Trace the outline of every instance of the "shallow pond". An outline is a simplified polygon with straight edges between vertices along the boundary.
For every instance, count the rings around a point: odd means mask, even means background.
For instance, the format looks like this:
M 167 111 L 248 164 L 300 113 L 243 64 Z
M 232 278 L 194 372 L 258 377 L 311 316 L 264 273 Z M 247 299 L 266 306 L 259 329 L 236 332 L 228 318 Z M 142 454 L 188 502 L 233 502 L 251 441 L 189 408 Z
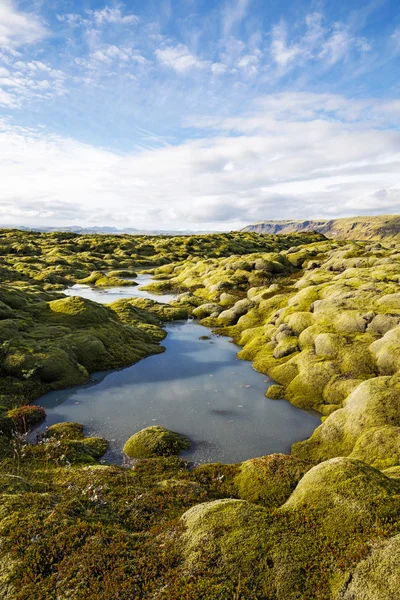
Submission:
M 67 289 L 64 293 L 69 296 L 78 296 L 85 297 L 100 303 L 110 303 L 122 298 L 140 297 L 149 298 L 161 303 L 168 303 L 176 297 L 174 294 L 162 294 L 164 295 L 155 294 L 139 289 L 154 280 L 150 274 L 139 274 L 134 280 L 138 285 L 108 288 L 97 288 L 87 285 L 83 285 L 77 284 Z M 128 281 L 130 278 L 126 278 Z
M 47 416 L 45 426 L 62 421 L 75 421 L 83 423 L 88 434 L 105 436 L 110 442 L 110 449 L 105 457 L 107 461 L 119 463 L 123 460 L 122 445 L 133 433 L 147 426 L 158 424 L 185 434 L 194 442 L 192 448 L 182 455 L 196 463 L 221 461 L 231 463 L 275 452 L 288 452 L 292 443 L 308 437 L 320 423 L 318 416 L 296 408 L 284 400 L 270 400 L 264 396 L 271 379 L 253 370 L 250 362 L 238 360 L 236 356 L 239 348 L 226 337 L 213 335 L 210 330 L 192 321 L 167 324 L 168 335 L 162 344 L 167 348 L 165 353 L 147 358 L 130 367 L 110 372 L 93 374 L 87 385 L 49 393 L 39 399 L 37 403 L 46 408 Z M 102 290 L 76 286 L 68 290 L 68 295 L 81 295 L 100 302 L 110 302 L 119 298 L 143 294 L 137 287 Z M 145 293 L 147 297 L 161 298 Z M 207 335 L 210 339 L 199 339 Z

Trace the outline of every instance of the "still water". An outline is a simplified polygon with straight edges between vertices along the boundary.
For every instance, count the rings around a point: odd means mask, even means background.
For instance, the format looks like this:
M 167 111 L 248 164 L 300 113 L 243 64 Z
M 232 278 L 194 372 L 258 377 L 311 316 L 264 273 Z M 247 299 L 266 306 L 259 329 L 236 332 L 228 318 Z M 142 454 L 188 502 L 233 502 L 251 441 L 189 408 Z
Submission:
M 210 330 L 192 321 L 167 324 L 168 337 L 164 340 L 165 353 L 149 357 L 130 367 L 110 372 L 93 374 L 89 383 L 82 386 L 49 393 L 39 399 L 37 403 L 46 408 L 47 416 L 45 426 L 62 421 L 76 421 L 84 424 L 86 434 L 103 436 L 110 441 L 110 449 L 105 457 L 108 462 L 120 463 L 123 459 L 122 447 L 125 441 L 134 433 L 147 426 L 158 424 L 187 435 L 193 442 L 192 448 L 181 456 L 197 463 L 221 461 L 227 463 L 236 462 L 275 452 L 288 452 L 292 443 L 308 437 L 320 423 L 318 416 L 296 408 L 284 400 L 269 400 L 265 395 L 270 379 L 252 369 L 250 362 L 237 360 L 238 349 L 228 338 L 214 335 Z M 121 298 L 143 295 L 167 302 L 173 296 L 153 296 L 134 287 L 100 290 L 84 286 L 75 286 L 67 291 L 68 295 L 79 295 L 105 303 Z M 142 286 L 150 276 L 140 276 L 137 280 Z M 199 339 L 206 335 L 210 339 Z

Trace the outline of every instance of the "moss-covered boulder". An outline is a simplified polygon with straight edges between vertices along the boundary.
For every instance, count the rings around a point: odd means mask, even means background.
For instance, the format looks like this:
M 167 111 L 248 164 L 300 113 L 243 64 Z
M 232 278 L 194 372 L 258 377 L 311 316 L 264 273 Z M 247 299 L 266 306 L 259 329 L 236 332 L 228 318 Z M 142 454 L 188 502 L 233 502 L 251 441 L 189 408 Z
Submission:
M 61 422 L 53 425 L 48 428 L 43 436 L 47 439 L 51 438 L 60 440 L 61 439 L 69 440 L 74 439 L 82 439 L 84 436 L 84 429 L 82 424 L 74 422 Z
M 379 471 L 358 460 L 347 458 L 335 458 L 324 462 L 314 467 L 305 474 L 288 500 L 283 506 L 281 510 L 293 510 L 308 509 L 323 515 L 323 526 L 337 532 L 341 531 L 345 535 L 347 530 L 371 526 L 378 514 L 382 517 L 389 517 L 396 504 L 396 499 L 400 491 L 400 483 L 387 477 Z
M 193 314 L 196 318 L 201 319 L 211 316 L 217 316 L 221 313 L 223 309 L 217 304 L 213 303 L 207 303 L 201 305 L 193 310 Z
M 281 385 L 275 384 L 271 384 L 268 388 L 266 392 L 266 396 L 271 399 L 275 400 L 284 398 L 285 390 L 285 388 Z
M 190 440 L 185 436 L 169 430 L 161 426 L 151 426 L 142 430 L 131 436 L 124 446 L 124 452 L 131 458 L 140 458 L 165 457 L 179 455 L 181 451 L 188 449 L 190 446 Z
M 388 377 L 377 377 L 363 382 L 355 388 L 346 400 L 345 407 L 334 412 L 317 428 L 309 439 L 293 445 L 292 450 L 297 456 L 314 461 L 319 461 L 338 456 L 347 456 L 352 452 L 358 440 L 371 428 L 378 428 L 387 426 L 396 427 L 400 426 L 400 385 Z M 381 447 L 381 452 L 379 460 L 391 460 L 394 447 L 389 443 Z M 360 443 L 357 452 L 358 457 L 364 459 L 361 448 L 365 448 L 367 462 L 373 450 L 367 449 L 367 445 Z M 386 447 L 388 453 L 385 458 L 382 453 Z
M 49 302 L 49 308 L 51 312 L 49 317 L 61 319 L 63 323 L 79 326 L 85 326 L 102 324 L 107 322 L 110 316 L 107 308 L 93 301 L 77 296 L 73 296 Z
M 370 556 L 364 560 L 353 570 L 351 574 L 336 600 L 394 600 L 399 596 L 400 582 L 400 536 L 398 535 L 381 544 L 381 547 L 373 549 Z
M 95 271 L 89 276 L 83 279 L 78 280 L 78 283 L 82 284 L 86 284 L 93 285 L 97 287 L 110 287 L 133 286 L 138 285 L 136 282 L 128 280 L 123 279 L 119 276 L 111 275 L 111 273 L 107 274 L 101 272 Z
M 382 427 L 373 427 L 366 430 L 364 434 L 359 437 L 350 456 L 350 457 L 360 459 L 377 469 L 381 470 L 400 465 L 400 427 L 386 425 Z
M 308 464 L 292 456 L 283 454 L 273 454 L 263 457 L 251 459 L 240 464 L 240 470 L 234 481 L 239 491 L 240 497 L 245 500 L 268 507 L 277 507 L 283 504 L 288 498 L 300 479 L 309 468 Z

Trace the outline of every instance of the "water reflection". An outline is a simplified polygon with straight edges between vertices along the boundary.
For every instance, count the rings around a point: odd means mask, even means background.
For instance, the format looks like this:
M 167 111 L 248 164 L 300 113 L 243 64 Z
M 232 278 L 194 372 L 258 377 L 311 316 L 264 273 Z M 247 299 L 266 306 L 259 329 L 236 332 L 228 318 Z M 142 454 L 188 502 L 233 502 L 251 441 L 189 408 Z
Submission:
M 198 463 L 215 461 L 234 462 L 274 452 L 287 452 L 293 442 L 308 437 L 319 423 L 318 417 L 296 408 L 285 401 L 271 401 L 264 396 L 270 380 L 252 369 L 251 363 L 236 359 L 237 348 L 228 338 L 212 335 L 208 330 L 192 321 L 171 324 L 167 326 L 168 335 L 164 343 L 167 352 L 143 360 L 131 367 L 111 372 L 94 374 L 88 384 L 70 389 L 52 392 L 39 399 L 38 403 L 45 407 L 48 415 L 46 426 L 61 421 L 76 421 L 85 424 L 87 433 L 101 435 L 110 440 L 111 446 L 106 459 L 112 462 L 122 462 L 122 445 L 129 436 L 146 426 L 160 424 L 189 436 L 195 444 L 184 456 Z M 212 342 L 199 338 L 209 333 Z
M 77 284 L 67 289 L 64 293 L 69 296 L 79 296 L 93 300 L 100 303 L 110 303 L 123 298 L 140 297 L 152 299 L 162 303 L 170 303 L 176 296 L 172 294 L 153 294 L 139 288 L 146 285 L 152 281 L 152 276 L 147 274 L 139 274 L 134 280 L 136 285 L 110 288 L 97 288 L 87 285 Z

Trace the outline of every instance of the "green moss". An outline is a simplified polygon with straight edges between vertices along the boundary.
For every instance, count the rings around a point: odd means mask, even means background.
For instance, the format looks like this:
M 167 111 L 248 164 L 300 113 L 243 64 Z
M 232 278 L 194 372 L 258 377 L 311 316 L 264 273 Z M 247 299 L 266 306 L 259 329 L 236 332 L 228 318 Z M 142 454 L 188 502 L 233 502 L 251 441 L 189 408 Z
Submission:
M 79 464 L 81 463 L 94 464 L 104 455 L 108 447 L 108 442 L 104 439 L 100 437 L 85 437 L 83 433 L 83 427 L 81 424 L 72 422 L 62 422 L 51 426 L 44 432 L 43 439 L 37 446 L 28 446 L 26 450 L 28 456 L 35 460 L 51 461 L 55 463 L 57 467 L 69 464 Z
M 256 458 L 243 462 L 240 466 L 240 472 L 235 478 L 235 483 L 238 488 L 240 496 L 243 500 L 269 507 L 278 507 L 286 501 L 303 475 L 310 468 L 307 464 L 291 456 L 282 454 L 274 454 L 263 457 Z
M 211 303 L 207 303 L 199 306 L 192 311 L 194 316 L 199 319 L 203 319 L 210 316 L 218 316 L 222 312 L 222 308 L 217 304 Z
M 132 307 L 146 311 L 151 313 L 158 317 L 162 321 L 186 320 L 188 317 L 188 311 L 182 307 L 159 303 L 151 299 L 145 298 L 129 298 L 129 303 Z
M 308 440 L 293 445 L 292 450 L 298 456 L 312 460 L 323 460 L 336 456 L 347 456 L 352 452 L 358 439 L 368 430 L 372 428 L 386 426 L 400 426 L 400 392 L 397 385 L 388 377 L 378 377 L 366 381 L 357 386 L 346 400 L 344 408 L 337 410 L 327 418 L 323 424 L 317 428 Z
M 289 327 L 293 330 L 294 334 L 298 336 L 306 329 L 314 324 L 314 317 L 312 313 L 306 312 L 297 312 L 290 315 L 287 321 Z
M 111 273 L 107 274 L 97 271 L 95 271 L 89 276 L 83 279 L 78 280 L 78 283 L 83 284 L 89 284 L 93 285 L 97 287 L 112 287 L 131 286 L 138 285 L 136 282 L 122 279 L 118 276 L 111 275 Z
M 171 431 L 160 426 L 152 426 L 142 430 L 131 436 L 124 446 L 124 452 L 131 458 L 149 458 L 157 456 L 169 456 L 178 455 L 181 451 L 190 448 L 190 442 L 188 438 L 180 434 Z
M 334 528 L 337 536 L 355 528 L 363 528 L 373 524 L 378 512 L 380 517 L 388 517 L 393 509 L 400 489 L 400 484 L 359 460 L 347 458 L 335 458 L 315 466 L 307 472 L 297 486 L 294 492 L 283 506 L 281 510 L 308 509 L 316 510 L 324 515 L 323 528 Z
M 363 600 L 388 600 L 397 596 L 399 591 L 400 577 L 399 563 L 400 547 L 400 534 L 390 539 L 379 547 L 372 550 L 371 555 L 359 564 L 352 572 L 341 592 L 340 600 L 351 600 L 359 598 Z
M 373 427 L 365 431 L 358 439 L 350 456 L 353 458 L 357 458 L 378 469 L 383 470 L 393 466 L 400 465 L 400 427 L 395 427 L 387 425 L 382 427 Z
M 24 405 L 24 406 L 14 408 L 8 411 L 7 416 L 13 421 L 13 426 L 18 433 L 25 434 L 34 427 L 40 424 L 45 420 L 46 416 L 45 410 L 39 406 Z
M 107 308 L 92 301 L 78 296 L 73 296 L 53 301 L 49 303 L 49 308 L 51 312 L 50 317 L 62 319 L 63 323 L 75 326 L 86 326 L 106 323 L 110 317 Z
M 275 400 L 283 398 L 285 394 L 285 388 L 281 385 L 273 384 L 268 387 L 268 388 L 266 392 L 266 396 L 271 399 Z
M 53 425 L 48 428 L 45 433 L 45 438 L 49 438 L 71 440 L 76 440 L 84 438 L 83 427 L 80 423 L 72 422 L 61 422 Z
M 335 364 L 330 361 L 317 361 L 310 355 L 304 358 L 307 362 L 302 364 L 302 368 L 293 380 L 286 386 L 286 397 L 296 406 L 303 408 L 314 408 L 323 402 L 323 393 L 326 386 L 335 374 Z
M 120 269 L 118 270 L 113 270 L 107 273 L 108 278 L 109 277 L 116 278 L 125 278 L 123 277 L 136 278 L 138 274 L 134 271 L 129 269 Z

